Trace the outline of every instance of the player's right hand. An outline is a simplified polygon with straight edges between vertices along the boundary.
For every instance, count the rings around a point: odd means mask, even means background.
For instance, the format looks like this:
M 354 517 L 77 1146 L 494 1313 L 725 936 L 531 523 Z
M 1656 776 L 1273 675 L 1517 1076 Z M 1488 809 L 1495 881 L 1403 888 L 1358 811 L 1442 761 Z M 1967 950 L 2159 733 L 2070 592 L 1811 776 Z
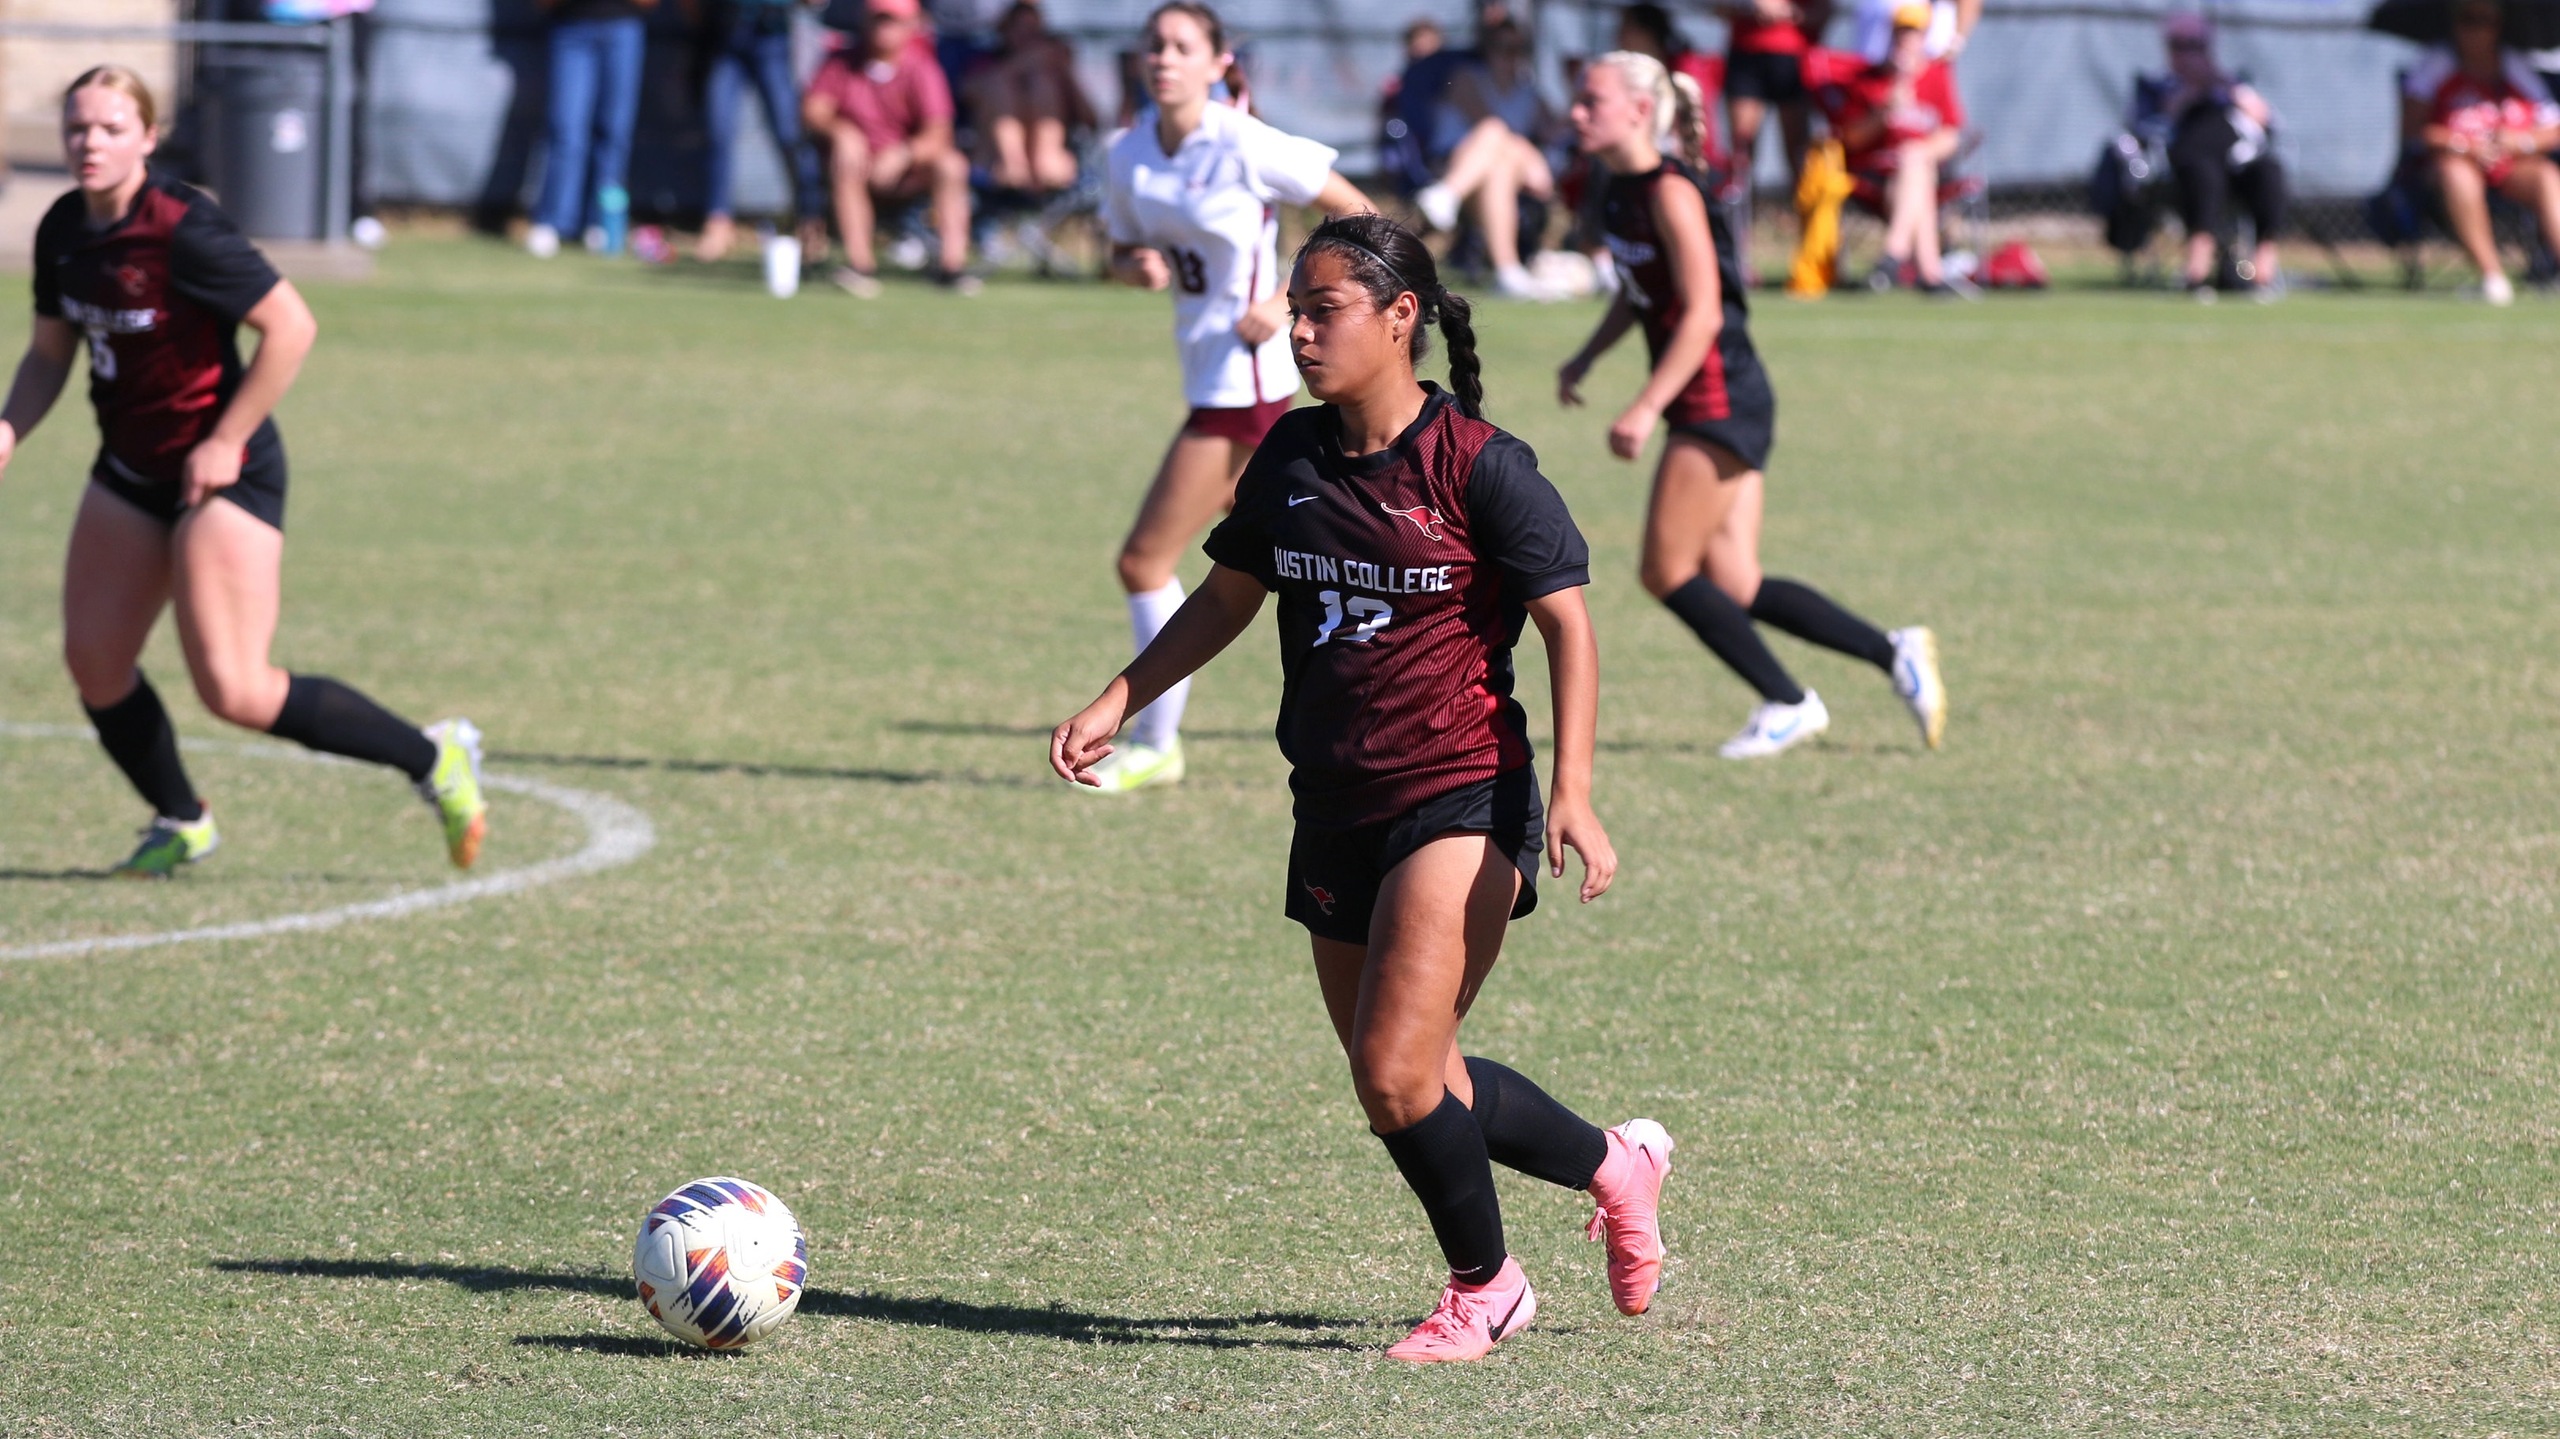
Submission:
M 14 426 L 6 421 L 0 421 L 0 473 L 4 473 L 9 461 L 13 458 L 17 435 Z
M 1051 734 L 1050 761 L 1054 772 L 1069 782 L 1100 787 L 1088 771 L 1113 752 L 1112 740 L 1125 718 L 1127 684 L 1125 679 L 1116 676 L 1100 697 L 1055 729 Z
M 1153 248 L 1139 248 L 1127 252 L 1117 264 L 1126 282 L 1151 291 L 1165 290 L 1171 282 L 1171 269 L 1161 253 Z

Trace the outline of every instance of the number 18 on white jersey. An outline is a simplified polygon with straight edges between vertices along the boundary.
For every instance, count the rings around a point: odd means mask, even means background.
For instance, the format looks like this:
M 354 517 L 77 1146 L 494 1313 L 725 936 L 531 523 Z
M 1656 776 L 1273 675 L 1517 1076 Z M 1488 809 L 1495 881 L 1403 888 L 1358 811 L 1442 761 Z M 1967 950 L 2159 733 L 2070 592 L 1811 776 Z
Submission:
M 1233 331 L 1250 306 L 1286 284 L 1278 270 L 1276 206 L 1311 204 L 1322 191 L 1338 154 L 1333 148 L 1282 132 L 1230 106 L 1212 103 L 1172 156 L 1164 154 L 1151 112 L 1111 142 L 1105 219 L 1112 243 L 1158 250 L 1171 272 L 1176 344 L 1183 364 L 1186 403 L 1197 408 L 1240 408 L 1291 397 L 1299 386 L 1285 329 L 1260 346 L 1247 346 Z

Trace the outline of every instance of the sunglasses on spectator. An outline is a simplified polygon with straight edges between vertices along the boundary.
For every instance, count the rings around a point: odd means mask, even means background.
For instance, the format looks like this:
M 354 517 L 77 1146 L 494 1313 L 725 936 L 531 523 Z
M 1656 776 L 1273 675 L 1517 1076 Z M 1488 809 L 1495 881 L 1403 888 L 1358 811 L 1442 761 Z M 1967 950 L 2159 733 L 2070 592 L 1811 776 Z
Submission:
M 2171 40 L 2167 47 L 2173 52 L 2203 52 L 2208 48 L 2205 42 L 2199 39 L 2183 38 Z
M 2500 18 L 2496 11 L 2486 10 L 2471 10 L 2457 13 L 2454 22 L 2458 28 L 2483 27 L 2493 28 L 2498 26 Z

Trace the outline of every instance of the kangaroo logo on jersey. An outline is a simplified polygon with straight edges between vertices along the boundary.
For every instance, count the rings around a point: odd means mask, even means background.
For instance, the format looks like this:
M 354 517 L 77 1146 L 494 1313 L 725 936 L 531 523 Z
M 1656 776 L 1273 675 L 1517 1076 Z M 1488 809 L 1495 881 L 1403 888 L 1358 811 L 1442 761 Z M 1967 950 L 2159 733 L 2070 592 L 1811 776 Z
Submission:
M 1326 888 L 1302 882 L 1302 887 L 1323 913 L 1329 916 L 1333 913 L 1337 900 Z
M 146 272 L 136 265 L 127 264 L 118 267 L 114 274 L 128 296 L 138 299 L 143 295 L 149 278 Z
M 1428 541 L 1439 542 L 1448 539 L 1442 527 L 1445 522 L 1440 512 L 1433 508 L 1420 505 L 1407 509 L 1398 509 L 1381 502 L 1380 507 L 1385 514 L 1410 521 Z

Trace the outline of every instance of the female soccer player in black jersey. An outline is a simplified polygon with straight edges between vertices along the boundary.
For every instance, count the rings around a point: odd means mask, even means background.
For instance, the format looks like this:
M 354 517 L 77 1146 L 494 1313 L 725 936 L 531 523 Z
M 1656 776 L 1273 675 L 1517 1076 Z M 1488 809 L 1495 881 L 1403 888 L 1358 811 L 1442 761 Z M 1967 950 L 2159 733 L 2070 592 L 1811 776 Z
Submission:
M 324 751 L 399 768 L 440 813 L 453 863 L 473 863 L 485 832 L 476 728 L 454 719 L 423 732 L 337 680 L 277 670 L 268 657 L 279 610 L 286 458 L 270 414 L 289 389 L 317 331 L 306 304 L 204 194 L 149 173 L 158 133 L 152 95 L 133 71 L 102 65 L 75 79 L 64 98 L 65 153 L 77 187 L 48 211 L 37 230 L 34 331 L 0 415 L 0 471 L 59 396 L 84 338 L 102 442 L 72 530 L 64 584 L 65 660 L 102 744 L 156 814 L 121 874 L 165 877 L 219 843 L 211 814 L 186 776 L 167 711 L 135 663 L 163 607 L 174 605 L 179 637 L 199 698 L 219 717 Z M 244 366 L 234 336 L 243 323 L 262 337 L 254 359 Z
M 1720 748 L 1728 759 L 1773 756 L 1825 730 L 1830 718 L 1818 695 L 1798 686 L 1757 635 L 1754 619 L 1874 664 L 1888 675 L 1931 749 L 1940 744 L 1947 712 L 1933 634 L 1921 626 L 1885 634 L 1805 584 L 1762 575 L 1758 554 L 1765 463 L 1774 439 L 1775 396 L 1747 333 L 1747 305 L 1735 240 L 1705 193 L 1696 165 L 1707 123 L 1695 82 L 1638 53 L 1620 50 L 1587 65 L 1571 114 L 1580 144 L 1609 175 L 1602 199 L 1604 231 L 1623 286 L 1594 335 L 1559 371 L 1559 396 L 1567 406 L 1583 403 L 1578 388 L 1593 362 L 1641 321 L 1653 363 L 1648 383 L 1608 431 L 1608 445 L 1620 459 L 1636 459 L 1658 422 L 1668 419 L 1671 433 L 1656 473 L 1644 540 L 1641 582 L 1763 697 L 1745 728 Z M 1675 138 L 1687 160 L 1664 155 L 1663 143 Z
M 1281 416 L 1243 473 L 1232 514 L 1210 534 L 1208 577 L 1142 655 L 1052 737 L 1051 764 L 1062 777 L 1087 784 L 1125 717 L 1216 656 L 1277 593 L 1284 683 L 1277 738 L 1290 761 L 1298 829 L 1288 862 L 1286 913 L 1311 931 L 1317 977 L 1370 1124 L 1422 1202 L 1453 1272 L 1437 1307 L 1390 1356 L 1418 1362 L 1477 1359 L 1535 1315 L 1535 1297 L 1505 1246 L 1490 1161 L 1595 1195 L 1614 1297 L 1625 1313 L 1642 1313 L 1657 1285 L 1662 1251 L 1655 1214 L 1672 1140 L 1650 1119 L 1600 1131 L 1507 1067 L 1460 1053 L 1457 1029 L 1498 955 L 1507 923 L 1534 908 L 1539 854 L 1551 832 L 1557 877 L 1568 845 L 1584 857 L 1583 901 L 1607 890 L 1617 861 L 1589 800 L 1598 661 L 1583 597 L 1588 551 L 1528 447 L 1485 422 L 1468 303 L 1444 289 L 1422 242 L 1382 216 L 1328 220 L 1301 249 L 1289 285 L 1292 359 L 1320 404 Z M 1549 649 L 1557 742 L 1553 794 L 1542 812 L 1522 708 L 1512 697 L 1511 648 L 1532 619 Z M 1453 393 L 1417 381 L 1414 371 L 1435 320 L 1448 340 Z

